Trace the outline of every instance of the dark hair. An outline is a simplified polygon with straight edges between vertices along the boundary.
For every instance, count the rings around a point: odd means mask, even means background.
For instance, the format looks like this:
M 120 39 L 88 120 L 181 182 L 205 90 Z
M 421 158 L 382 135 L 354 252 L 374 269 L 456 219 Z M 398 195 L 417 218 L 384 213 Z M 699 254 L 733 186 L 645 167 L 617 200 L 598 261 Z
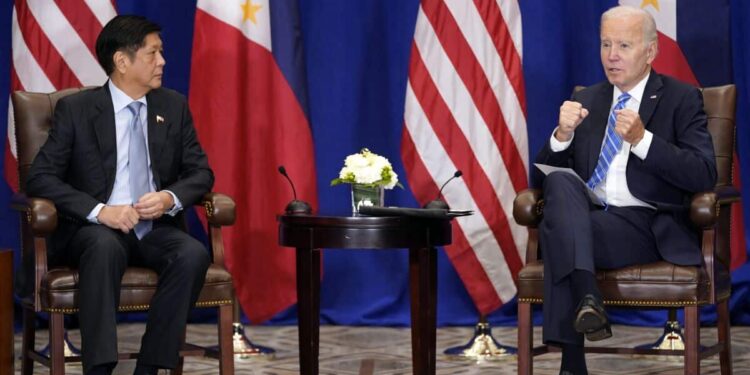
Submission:
M 135 55 L 136 51 L 144 45 L 146 36 L 152 33 L 161 31 L 161 27 L 157 24 L 150 21 L 144 17 L 132 15 L 118 15 L 108 22 L 104 27 L 98 36 L 96 42 L 96 52 L 99 63 L 109 77 L 114 70 L 114 65 L 113 56 L 118 51 L 124 51 L 131 58 Z

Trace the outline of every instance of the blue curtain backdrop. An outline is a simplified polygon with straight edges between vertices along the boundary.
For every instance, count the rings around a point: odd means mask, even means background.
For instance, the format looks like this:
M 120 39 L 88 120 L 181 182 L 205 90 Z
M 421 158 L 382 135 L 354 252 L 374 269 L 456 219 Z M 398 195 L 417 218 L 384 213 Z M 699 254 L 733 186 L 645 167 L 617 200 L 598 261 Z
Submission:
M 389 158 L 400 175 L 404 175 L 399 152 L 408 62 L 419 0 L 300 0 L 302 26 L 309 83 L 310 117 L 315 145 L 320 211 L 324 214 L 345 214 L 349 212 L 348 190 L 345 186 L 329 187 L 329 180 L 336 176 L 345 156 L 365 146 Z M 523 60 L 528 109 L 529 146 L 532 157 L 546 140 L 557 120 L 559 106 L 577 84 L 588 85 L 603 79 L 598 52 L 599 15 L 616 1 L 570 0 L 566 1 L 524 0 L 520 2 L 523 21 Z M 321 302 L 322 323 L 348 324 L 407 325 L 409 320 L 407 255 L 405 251 L 352 251 L 330 250 L 325 252 Z M 711 8 L 693 8 L 696 22 L 714 6 L 731 8 L 732 63 L 718 68 L 720 74 L 702 76 L 697 70 L 698 79 L 706 85 L 734 82 L 738 85 L 739 101 L 738 133 L 745 197 L 750 196 L 750 116 L 748 112 L 750 89 L 750 57 L 745 50 L 750 44 L 750 25 L 743 21 L 750 19 L 750 4 L 741 0 L 711 1 Z M 162 25 L 167 63 L 164 84 L 188 95 L 195 2 L 182 0 L 117 0 L 119 13 L 142 14 Z M 442 325 L 470 325 L 476 322 L 477 312 L 449 261 L 441 251 L 439 259 L 438 323 Z M 5 134 L 9 82 L 11 0 L 1 0 L 0 5 L 0 134 Z M 750 268 L 747 264 L 734 273 L 732 315 L 736 324 L 750 324 Z M 5 183 L 0 182 L 0 247 L 18 248 L 18 217 L 8 206 L 10 192 Z M 662 311 L 646 315 L 619 310 L 613 317 L 620 322 L 662 325 L 665 315 Z M 417 206 L 407 184 L 405 190 L 388 192 L 386 199 L 388 205 Z M 515 324 L 515 304 L 511 302 L 489 317 L 494 324 Z M 293 324 L 296 313 L 293 307 L 271 321 L 276 324 Z M 715 319 L 709 310 L 703 317 L 707 323 Z M 745 217 L 750 219 L 750 204 L 746 204 Z M 257 176 L 261 178 L 281 178 L 277 176 Z

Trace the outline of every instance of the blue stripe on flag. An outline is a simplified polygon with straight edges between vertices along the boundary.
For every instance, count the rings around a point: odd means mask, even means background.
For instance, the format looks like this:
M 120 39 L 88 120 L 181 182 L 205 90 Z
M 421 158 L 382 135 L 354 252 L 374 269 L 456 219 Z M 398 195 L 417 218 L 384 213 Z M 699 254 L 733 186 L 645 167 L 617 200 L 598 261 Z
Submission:
M 677 2 L 677 41 L 697 79 L 700 85 L 704 87 L 728 84 L 733 82 L 731 45 L 730 40 L 730 7 L 729 0 L 695 0 Z
M 272 52 L 277 64 L 294 92 L 301 107 L 308 119 L 309 115 L 307 95 L 307 83 L 304 62 L 304 53 L 299 15 L 299 5 L 297 0 L 271 0 L 270 5 Z

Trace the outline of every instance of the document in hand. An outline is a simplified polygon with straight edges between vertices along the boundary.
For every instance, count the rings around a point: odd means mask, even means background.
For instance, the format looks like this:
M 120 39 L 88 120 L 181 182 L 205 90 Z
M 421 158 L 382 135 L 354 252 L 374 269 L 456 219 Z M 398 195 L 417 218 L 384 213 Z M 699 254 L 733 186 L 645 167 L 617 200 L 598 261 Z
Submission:
M 371 216 L 405 216 L 442 219 L 472 215 L 474 211 L 468 210 L 451 210 L 439 209 L 417 208 L 392 207 L 361 206 L 359 213 L 361 214 Z
M 583 185 L 587 187 L 588 196 L 595 205 L 605 206 L 604 202 L 597 196 L 594 193 L 586 184 L 575 171 L 570 168 L 558 167 L 543 164 L 535 163 L 534 165 L 542 172 L 546 175 L 548 175 L 553 172 L 560 172 L 570 174 L 576 177 Z

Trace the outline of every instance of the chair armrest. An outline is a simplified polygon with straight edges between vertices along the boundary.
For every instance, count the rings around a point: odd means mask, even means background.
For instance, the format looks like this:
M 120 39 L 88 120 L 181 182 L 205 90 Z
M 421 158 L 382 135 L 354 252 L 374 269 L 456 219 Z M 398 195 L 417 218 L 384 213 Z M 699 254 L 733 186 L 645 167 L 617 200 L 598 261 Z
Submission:
M 537 227 L 541 220 L 543 215 L 543 208 L 544 202 L 541 190 L 537 189 L 526 189 L 517 194 L 516 198 L 514 199 L 513 212 L 514 220 L 520 225 L 534 228 Z
M 27 221 L 34 236 L 43 237 L 52 234 L 57 226 L 57 213 L 55 205 L 51 200 L 42 198 L 28 197 L 22 193 L 15 193 L 11 200 L 11 207 L 15 210 L 26 214 L 25 220 Z
M 212 226 L 226 226 L 234 224 L 235 220 L 235 202 L 228 195 L 212 192 L 204 195 L 200 203 L 205 208 L 207 221 Z
M 740 194 L 738 190 L 732 186 L 720 186 L 711 191 L 696 193 L 692 198 L 690 210 L 690 219 L 697 227 L 705 229 L 715 225 L 720 212 L 720 207 L 729 205 L 740 200 Z

